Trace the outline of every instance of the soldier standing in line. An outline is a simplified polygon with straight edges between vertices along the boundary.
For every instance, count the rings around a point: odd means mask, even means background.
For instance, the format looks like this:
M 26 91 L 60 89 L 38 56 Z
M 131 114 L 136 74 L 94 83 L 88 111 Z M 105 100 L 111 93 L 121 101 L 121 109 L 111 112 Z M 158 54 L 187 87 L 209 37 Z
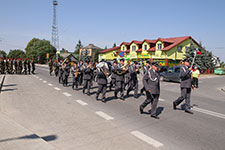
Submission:
M 103 67 L 105 67 L 103 63 L 102 62 L 101 66 L 97 67 L 97 72 L 96 74 L 97 76 L 98 90 L 96 94 L 96 99 L 97 101 L 100 94 L 101 92 L 102 94 L 102 102 L 106 103 L 104 102 L 106 102 L 105 97 L 107 86 L 107 80 L 108 72 L 104 72 L 103 70 L 107 71 L 105 70 L 107 69 Z
M 1 67 L 0 70 L 1 68 L 1 74 L 5 74 L 5 65 L 4 58 L 1 58 L 0 61 L 1 59 L 0 63 Z
M 83 69 L 84 63 L 83 65 L 83 61 L 81 58 L 79 65 L 78 66 L 80 70 L 80 72 L 78 76 L 79 85 L 81 86 L 83 81 Z
M 111 78 L 110 87 L 109 87 L 111 92 L 113 86 L 114 88 L 116 84 L 116 75 L 117 77 L 116 72 L 117 61 L 118 60 L 114 59 L 113 64 L 111 68 Z
M 147 61 L 145 66 L 143 66 L 143 78 L 142 78 L 142 82 L 143 82 L 143 80 L 145 80 L 145 77 L 147 77 L 147 76 L 144 76 L 148 71 L 151 68 L 150 61 Z M 143 86 L 143 88 L 140 91 L 141 94 L 143 94 L 144 91 L 145 91 L 145 87 Z M 143 84 L 143 85 L 145 85 Z
M 22 74 L 23 68 L 22 59 L 20 57 L 19 62 L 19 66 L 18 64 L 19 68 L 19 74 Z
M 83 90 L 83 94 L 85 94 L 85 92 L 86 88 L 88 90 L 87 95 L 90 96 L 91 82 L 92 76 L 91 78 L 92 69 L 90 65 L 90 61 L 88 59 L 83 66 L 83 83 L 84 81 Z
M 128 70 L 129 73 L 128 73 L 130 77 L 130 79 L 128 83 L 127 97 L 129 97 L 129 92 L 133 90 L 134 88 L 134 98 L 138 98 L 138 81 L 137 74 L 139 74 L 139 67 L 138 69 L 136 65 L 139 64 L 135 61 L 132 65 L 131 64 Z
M 4 60 L 6 61 L 5 64 L 5 68 L 6 66 L 5 70 L 8 74 L 10 72 L 9 69 L 9 59 L 8 58 Z
M 28 72 L 30 76 L 31 73 L 31 63 L 29 58 L 27 62 Z
M 24 72 L 27 76 L 27 61 L 25 57 L 24 60 Z
M 78 62 L 74 62 L 74 64 L 71 68 L 71 72 L 73 80 L 71 81 L 73 82 L 72 85 L 72 89 L 74 90 L 76 86 L 76 91 L 78 88 L 78 77 L 79 69 L 77 63 Z
M 13 74 L 13 59 L 12 58 L 8 59 L 10 60 L 9 63 L 9 70 L 10 74 Z
M 62 66 L 63 66 L 62 62 L 64 61 L 60 60 L 59 65 L 59 83 L 64 83 L 62 81 L 63 71 Z
M 124 67 L 123 69 L 124 63 L 124 59 L 120 59 L 120 63 L 116 66 L 116 74 L 117 72 L 116 81 L 116 85 L 114 93 L 115 98 L 117 99 L 117 95 L 119 91 L 120 93 L 120 98 L 121 100 L 125 100 L 124 95 L 124 89 L 125 85 L 124 81 L 124 77 L 127 72 L 127 69 L 126 71 Z
M 18 72 L 18 62 L 16 58 L 14 60 L 14 71 L 16 75 Z
M 193 114 L 193 112 L 189 110 L 191 109 L 190 102 L 191 92 L 191 88 L 194 88 L 194 86 L 192 86 L 192 68 L 188 68 L 190 64 L 189 59 L 185 59 L 183 60 L 184 64 L 180 67 L 180 77 L 181 81 L 180 85 L 181 89 L 181 95 L 178 99 L 173 102 L 173 109 L 176 110 L 177 105 L 179 105 L 184 99 L 185 101 L 185 112 L 191 114 Z
M 49 71 L 50 77 L 52 75 L 53 69 L 53 64 L 51 58 L 49 61 Z
M 150 103 L 151 103 L 151 117 L 156 118 L 154 119 L 159 119 L 159 118 L 156 113 L 157 106 L 159 98 L 160 92 L 160 76 L 158 72 L 157 73 L 158 68 L 158 64 L 157 62 L 153 62 L 152 64 L 152 68 L 151 68 L 147 71 L 149 72 L 145 74 L 144 86 L 146 90 L 146 99 L 140 106 L 140 111 L 141 115 L 143 113 L 143 109 Z
M 36 74 L 34 73 L 35 69 L 35 62 L 33 58 L 31 62 L 32 68 L 32 74 Z

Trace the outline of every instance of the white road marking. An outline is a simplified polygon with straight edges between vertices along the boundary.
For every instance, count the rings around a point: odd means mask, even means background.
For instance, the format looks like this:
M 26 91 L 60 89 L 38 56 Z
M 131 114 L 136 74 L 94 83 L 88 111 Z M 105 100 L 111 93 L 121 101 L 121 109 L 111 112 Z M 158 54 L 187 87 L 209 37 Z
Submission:
M 41 81 L 44 80 L 40 78 L 39 80 Z
M 107 120 L 113 120 L 114 118 L 105 113 L 101 111 L 98 111 L 94 113 L 96 113 L 96 114 L 103 118 Z
M 48 85 L 50 86 L 54 86 L 53 85 L 49 83 Z
M 56 87 L 53 88 L 58 91 L 61 90 L 60 88 Z
M 43 83 L 47 83 L 47 81 L 43 81 Z
M 164 102 L 166 100 L 159 98 L 159 102 L 160 101 Z
M 76 102 L 83 106 L 88 105 L 87 103 L 81 100 L 76 100 Z
M 130 133 L 139 139 L 155 147 L 156 148 L 162 147 L 164 145 L 158 141 L 157 141 L 146 135 L 138 131 L 133 131 Z
M 40 77 L 36 76 L 37 79 Z
M 66 92 L 63 93 L 63 94 L 68 97 L 72 95 Z
M 213 116 L 218 117 L 224 119 L 225 119 L 225 115 L 220 113 L 215 112 L 200 108 L 194 107 L 193 106 L 192 110 L 203 113 Z

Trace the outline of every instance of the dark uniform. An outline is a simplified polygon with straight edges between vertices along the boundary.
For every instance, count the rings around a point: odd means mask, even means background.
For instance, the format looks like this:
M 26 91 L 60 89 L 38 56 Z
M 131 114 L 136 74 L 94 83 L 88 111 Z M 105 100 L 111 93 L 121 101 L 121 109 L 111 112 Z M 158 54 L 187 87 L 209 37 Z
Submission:
M 53 63 L 51 59 L 49 62 L 49 71 L 50 77 L 52 75 L 53 69 Z
M 35 61 L 33 59 L 31 63 L 32 65 L 32 74 L 36 74 L 34 73 L 35 69 Z
M 83 83 L 84 81 L 83 85 L 84 83 L 83 88 L 83 93 L 85 93 L 86 88 L 88 90 L 87 94 L 90 95 L 91 83 L 92 75 L 91 77 L 92 73 L 92 69 L 89 64 L 89 61 L 87 61 L 85 65 L 82 66 L 83 70 Z
M 115 68 L 117 74 L 116 77 L 116 85 L 114 93 L 115 98 L 117 98 L 117 95 L 119 91 L 121 95 L 120 94 L 120 99 L 123 100 L 124 100 L 124 90 L 125 86 L 124 77 L 127 72 L 128 71 L 124 71 L 122 67 L 122 64 L 120 63 L 116 66 L 116 70 Z M 122 58 L 120 61 L 124 61 Z
M 17 59 L 14 59 L 14 71 L 17 75 L 18 71 L 18 63 Z
M 187 66 L 183 65 L 180 67 L 180 77 L 181 81 L 180 85 L 181 89 L 181 95 L 178 99 L 173 102 L 173 108 L 176 109 L 176 106 L 180 104 L 184 99 L 185 101 L 185 112 L 192 114 L 194 113 L 190 111 L 191 106 L 190 105 L 190 100 L 192 84 L 192 78 L 191 80 L 192 75 L 192 71 L 190 70 L 189 69 Z M 189 61 L 188 59 L 184 59 L 184 62 L 188 62 L 189 65 Z
M 116 85 L 116 75 L 117 77 L 116 70 L 117 62 L 115 61 L 114 60 L 113 65 L 111 68 L 111 78 L 110 87 L 109 87 L 111 92 L 112 88 L 113 87 Z
M 65 64 L 64 64 L 62 68 L 63 70 L 63 86 L 67 86 L 68 84 L 68 79 L 70 71 L 70 67 L 68 63 L 67 63 Z
M 24 73 L 27 74 L 27 62 L 28 61 L 24 60 Z
M 79 84 L 81 87 L 83 80 L 83 65 L 84 65 L 82 60 L 81 60 L 78 67 L 79 67 L 80 71 L 79 75 L 78 76 Z
M 150 61 L 147 61 L 145 66 L 143 68 L 143 77 L 142 82 L 146 79 L 144 78 L 148 76 L 144 76 L 150 68 Z M 143 85 L 143 87 L 140 92 L 141 92 L 142 95 L 145 90 L 145 88 Z M 144 83 L 143 84 L 144 86 Z
M 75 64 L 77 65 L 72 66 L 71 68 L 72 80 L 73 78 L 72 83 L 73 81 L 72 86 L 73 91 L 75 88 L 75 86 L 77 91 L 78 87 L 78 76 L 75 76 L 76 73 L 79 72 L 79 68 L 78 67 L 76 62 Z
M 138 98 L 138 81 L 137 74 L 139 74 L 139 71 L 137 67 L 136 66 L 137 62 L 133 62 L 136 64 L 130 65 L 130 66 L 128 70 L 129 74 L 128 72 L 130 80 L 128 82 L 127 97 L 129 97 L 129 92 L 133 90 L 134 90 L 134 97 L 137 98 Z
M 3 57 L 0 63 L 1 67 L 0 70 L 1 68 L 1 74 L 5 74 L 5 63 Z
M 28 73 L 31 74 L 31 63 L 29 59 L 28 58 L 27 65 L 28 69 Z
M 5 71 L 8 73 L 10 73 L 9 68 L 9 61 L 10 60 L 6 59 L 5 66 Z
M 107 86 L 107 78 L 106 74 L 102 71 L 102 68 L 97 68 L 97 72 L 96 74 L 97 76 L 98 90 L 96 94 L 96 99 L 97 101 L 100 94 L 101 92 L 102 94 L 102 102 L 106 102 L 105 97 Z
M 144 80 L 144 85 L 146 92 L 146 99 L 140 106 L 140 113 L 143 113 L 143 109 L 150 103 L 151 103 L 151 117 L 158 119 L 160 119 L 159 118 L 156 113 L 157 106 L 159 98 L 160 92 L 160 76 L 158 72 L 157 72 L 152 68 L 148 70 L 148 72 L 143 76 L 145 76 L 143 82 Z M 152 65 L 156 66 L 159 65 L 155 62 L 153 62 Z
M 23 67 L 22 60 L 20 59 L 18 65 L 18 69 L 20 75 L 22 73 Z

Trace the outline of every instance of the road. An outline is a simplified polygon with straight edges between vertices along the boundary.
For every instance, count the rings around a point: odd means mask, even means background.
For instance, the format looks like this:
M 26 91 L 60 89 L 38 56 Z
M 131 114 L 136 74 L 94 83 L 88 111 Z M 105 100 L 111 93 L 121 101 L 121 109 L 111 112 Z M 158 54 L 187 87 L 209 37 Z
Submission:
M 9 131 L 10 126 L 0 126 L 0 133 L 5 133 L 0 138 L 0 149 L 18 149 L 19 146 L 22 149 L 29 149 L 30 146 L 35 145 L 36 149 L 57 149 L 61 150 L 84 149 L 108 149 L 131 149 L 136 149 L 183 150 L 224 150 L 225 144 L 225 132 L 224 128 L 225 120 L 225 93 L 221 90 L 225 85 L 225 76 L 211 77 L 204 77 L 199 80 L 200 88 L 192 91 L 191 102 L 194 105 L 193 110 L 194 114 L 192 115 L 183 112 L 183 110 L 172 110 L 172 103 L 180 94 L 179 83 L 161 82 L 161 93 L 157 111 L 159 115 L 160 119 L 156 120 L 150 117 L 149 112 L 150 106 L 146 107 L 145 114 L 140 114 L 138 109 L 140 104 L 144 101 L 145 96 L 141 96 L 137 99 L 130 97 L 122 101 L 118 99 L 113 99 L 113 92 L 106 92 L 107 102 L 103 103 L 95 100 L 96 84 L 91 91 L 92 96 L 83 95 L 82 90 L 74 91 L 71 87 L 64 87 L 58 83 L 58 78 L 48 75 L 48 68 L 42 67 L 37 67 L 36 75 L 24 76 L 26 75 L 7 75 L 2 94 L 0 96 L 0 121 L 2 117 L 4 122 L 15 123 L 16 132 Z M 143 87 L 140 80 L 139 88 Z M 22 140 L 17 140 L 25 136 Z M 17 129 L 24 132 L 20 133 Z

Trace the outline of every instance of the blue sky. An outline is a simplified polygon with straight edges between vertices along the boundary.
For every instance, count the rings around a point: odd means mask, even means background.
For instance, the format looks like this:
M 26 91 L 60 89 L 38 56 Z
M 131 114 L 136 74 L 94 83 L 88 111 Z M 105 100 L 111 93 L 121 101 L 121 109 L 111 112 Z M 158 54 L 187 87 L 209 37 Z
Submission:
M 175 0 L 161 0 L 159 1 L 153 0 L 71 0 L 58 0 L 57 14 L 59 33 L 60 48 L 64 48 L 74 52 L 74 48 L 79 39 L 86 45 L 92 43 L 103 48 L 106 46 L 110 49 L 115 41 L 117 45 L 125 41 L 151 39 L 181 36 L 192 36 L 195 40 L 200 41 L 210 51 L 219 56 L 221 60 L 225 61 L 225 1 L 223 0 Z M 42 39 L 51 40 L 51 30 L 53 11 L 52 0 L 0 0 L 0 49 L 6 50 L 7 52 L 11 49 L 24 49 L 29 41 L 34 37 Z

